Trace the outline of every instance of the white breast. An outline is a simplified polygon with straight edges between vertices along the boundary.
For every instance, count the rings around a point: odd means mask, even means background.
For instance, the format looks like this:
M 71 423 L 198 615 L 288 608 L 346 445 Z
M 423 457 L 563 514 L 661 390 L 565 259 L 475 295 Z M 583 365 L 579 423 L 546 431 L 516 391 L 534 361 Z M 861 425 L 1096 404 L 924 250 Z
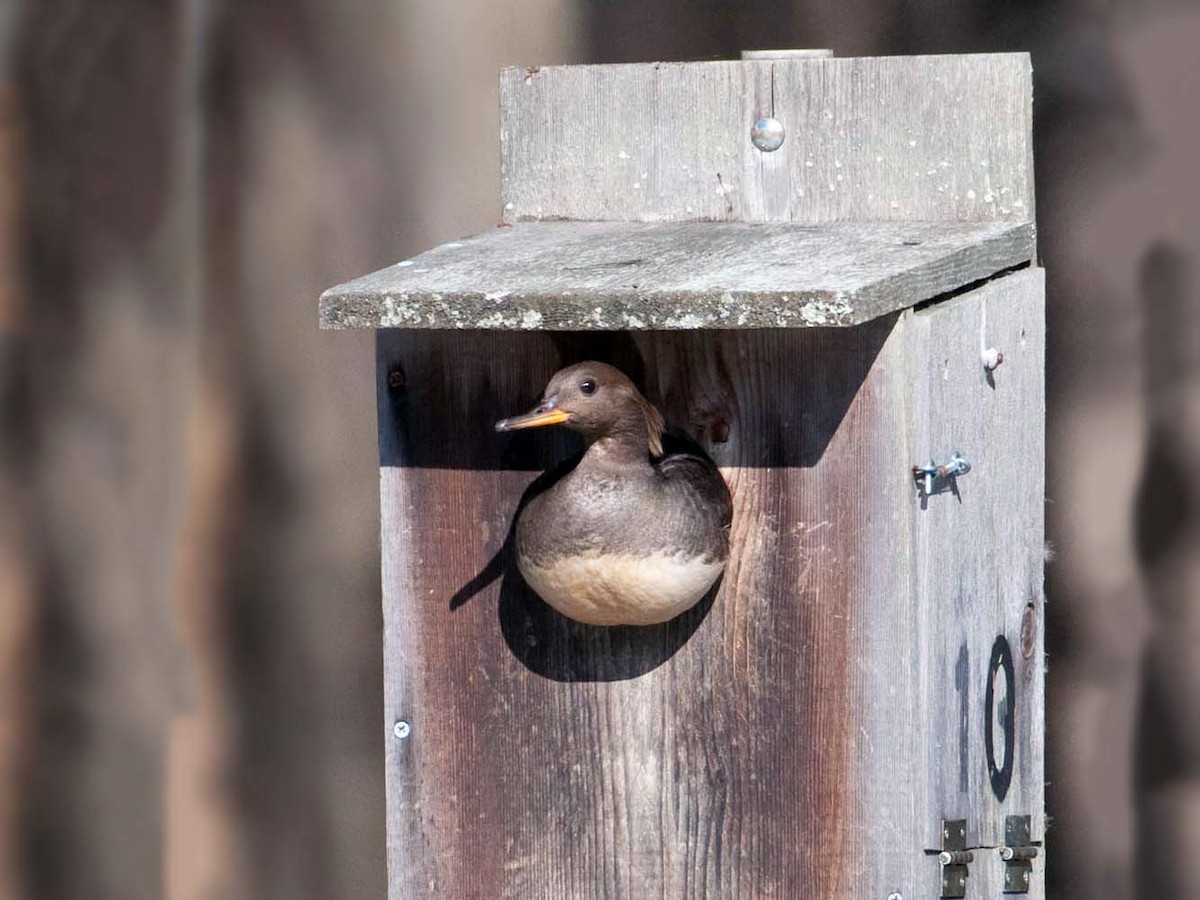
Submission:
M 635 557 L 592 553 L 561 558 L 542 566 L 519 560 L 519 567 L 527 583 L 552 607 L 571 618 L 593 625 L 648 625 L 668 621 L 692 606 L 705 594 L 723 570 L 724 563 L 661 553 Z

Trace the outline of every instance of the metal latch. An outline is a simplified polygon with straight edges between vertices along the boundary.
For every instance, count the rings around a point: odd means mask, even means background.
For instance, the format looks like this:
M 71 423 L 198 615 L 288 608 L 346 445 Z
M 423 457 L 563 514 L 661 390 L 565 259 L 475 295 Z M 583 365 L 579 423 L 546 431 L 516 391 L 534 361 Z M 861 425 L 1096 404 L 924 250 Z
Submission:
M 1004 863 L 1003 894 L 1025 894 L 1029 892 L 1032 873 L 1032 860 L 1037 857 L 1040 849 L 1031 842 L 1031 817 L 1027 815 L 1011 815 L 1006 817 L 1005 828 L 1005 846 L 999 847 L 999 854 Z
M 957 493 L 956 479 L 971 472 L 971 463 L 958 451 L 954 451 L 945 463 L 939 463 L 932 459 L 926 464 L 920 464 L 912 466 L 912 474 L 922 498 L 927 498 L 946 490 Z
M 938 860 L 942 868 L 942 898 L 964 898 L 966 894 L 967 879 L 969 874 L 968 866 L 973 860 L 973 853 L 966 848 L 966 820 L 942 820 L 942 849 L 938 856 Z

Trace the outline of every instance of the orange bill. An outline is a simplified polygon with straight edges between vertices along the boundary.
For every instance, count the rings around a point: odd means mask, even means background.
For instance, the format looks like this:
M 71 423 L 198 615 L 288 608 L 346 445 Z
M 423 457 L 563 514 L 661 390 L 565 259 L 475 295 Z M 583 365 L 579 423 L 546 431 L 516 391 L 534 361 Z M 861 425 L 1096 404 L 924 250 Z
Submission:
M 561 410 L 540 408 L 526 414 L 500 420 L 495 425 L 495 429 L 499 432 L 561 424 L 569 421 L 571 415 Z

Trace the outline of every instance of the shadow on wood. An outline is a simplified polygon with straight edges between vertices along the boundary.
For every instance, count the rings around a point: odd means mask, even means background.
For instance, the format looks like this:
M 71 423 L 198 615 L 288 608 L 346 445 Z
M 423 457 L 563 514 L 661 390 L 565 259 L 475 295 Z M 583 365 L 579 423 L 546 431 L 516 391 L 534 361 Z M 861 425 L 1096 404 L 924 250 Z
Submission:
M 555 370 L 591 358 L 620 368 L 644 391 L 645 364 L 629 332 L 566 332 L 532 335 L 445 331 L 433 333 L 425 340 L 414 334 L 380 331 L 380 465 L 481 470 L 548 470 L 581 447 L 578 438 L 564 429 L 543 429 L 537 432 L 494 433 L 495 421 L 531 408 Z
M 852 328 L 763 329 L 739 331 L 563 332 L 379 331 L 380 466 L 488 471 L 546 471 L 580 449 L 578 438 L 561 428 L 496 435 L 493 422 L 533 406 L 550 377 L 559 369 L 590 358 L 611 364 L 625 372 L 675 427 L 695 436 L 720 467 L 765 468 L 815 466 L 838 428 L 896 322 L 895 314 Z M 752 369 L 758 397 L 745 394 L 745 379 Z M 765 352 L 775 361 L 769 366 L 754 361 Z

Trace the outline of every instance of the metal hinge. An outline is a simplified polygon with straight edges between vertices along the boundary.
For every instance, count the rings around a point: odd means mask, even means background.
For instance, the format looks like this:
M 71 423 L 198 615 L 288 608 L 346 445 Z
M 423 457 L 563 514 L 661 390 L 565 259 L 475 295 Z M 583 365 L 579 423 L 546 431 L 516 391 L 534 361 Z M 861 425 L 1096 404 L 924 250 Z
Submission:
M 999 848 L 999 854 L 1004 863 L 1003 894 L 1027 894 L 1029 890 L 1032 874 L 1032 860 L 1038 856 L 1039 848 L 1031 842 L 1031 817 L 1027 815 L 1011 815 L 1006 817 L 1005 828 L 1005 846 Z
M 966 820 L 942 820 L 942 849 L 938 856 L 942 874 L 942 883 L 941 898 L 964 898 L 966 894 L 967 879 L 969 875 L 968 866 L 973 860 L 973 853 L 966 848 Z

